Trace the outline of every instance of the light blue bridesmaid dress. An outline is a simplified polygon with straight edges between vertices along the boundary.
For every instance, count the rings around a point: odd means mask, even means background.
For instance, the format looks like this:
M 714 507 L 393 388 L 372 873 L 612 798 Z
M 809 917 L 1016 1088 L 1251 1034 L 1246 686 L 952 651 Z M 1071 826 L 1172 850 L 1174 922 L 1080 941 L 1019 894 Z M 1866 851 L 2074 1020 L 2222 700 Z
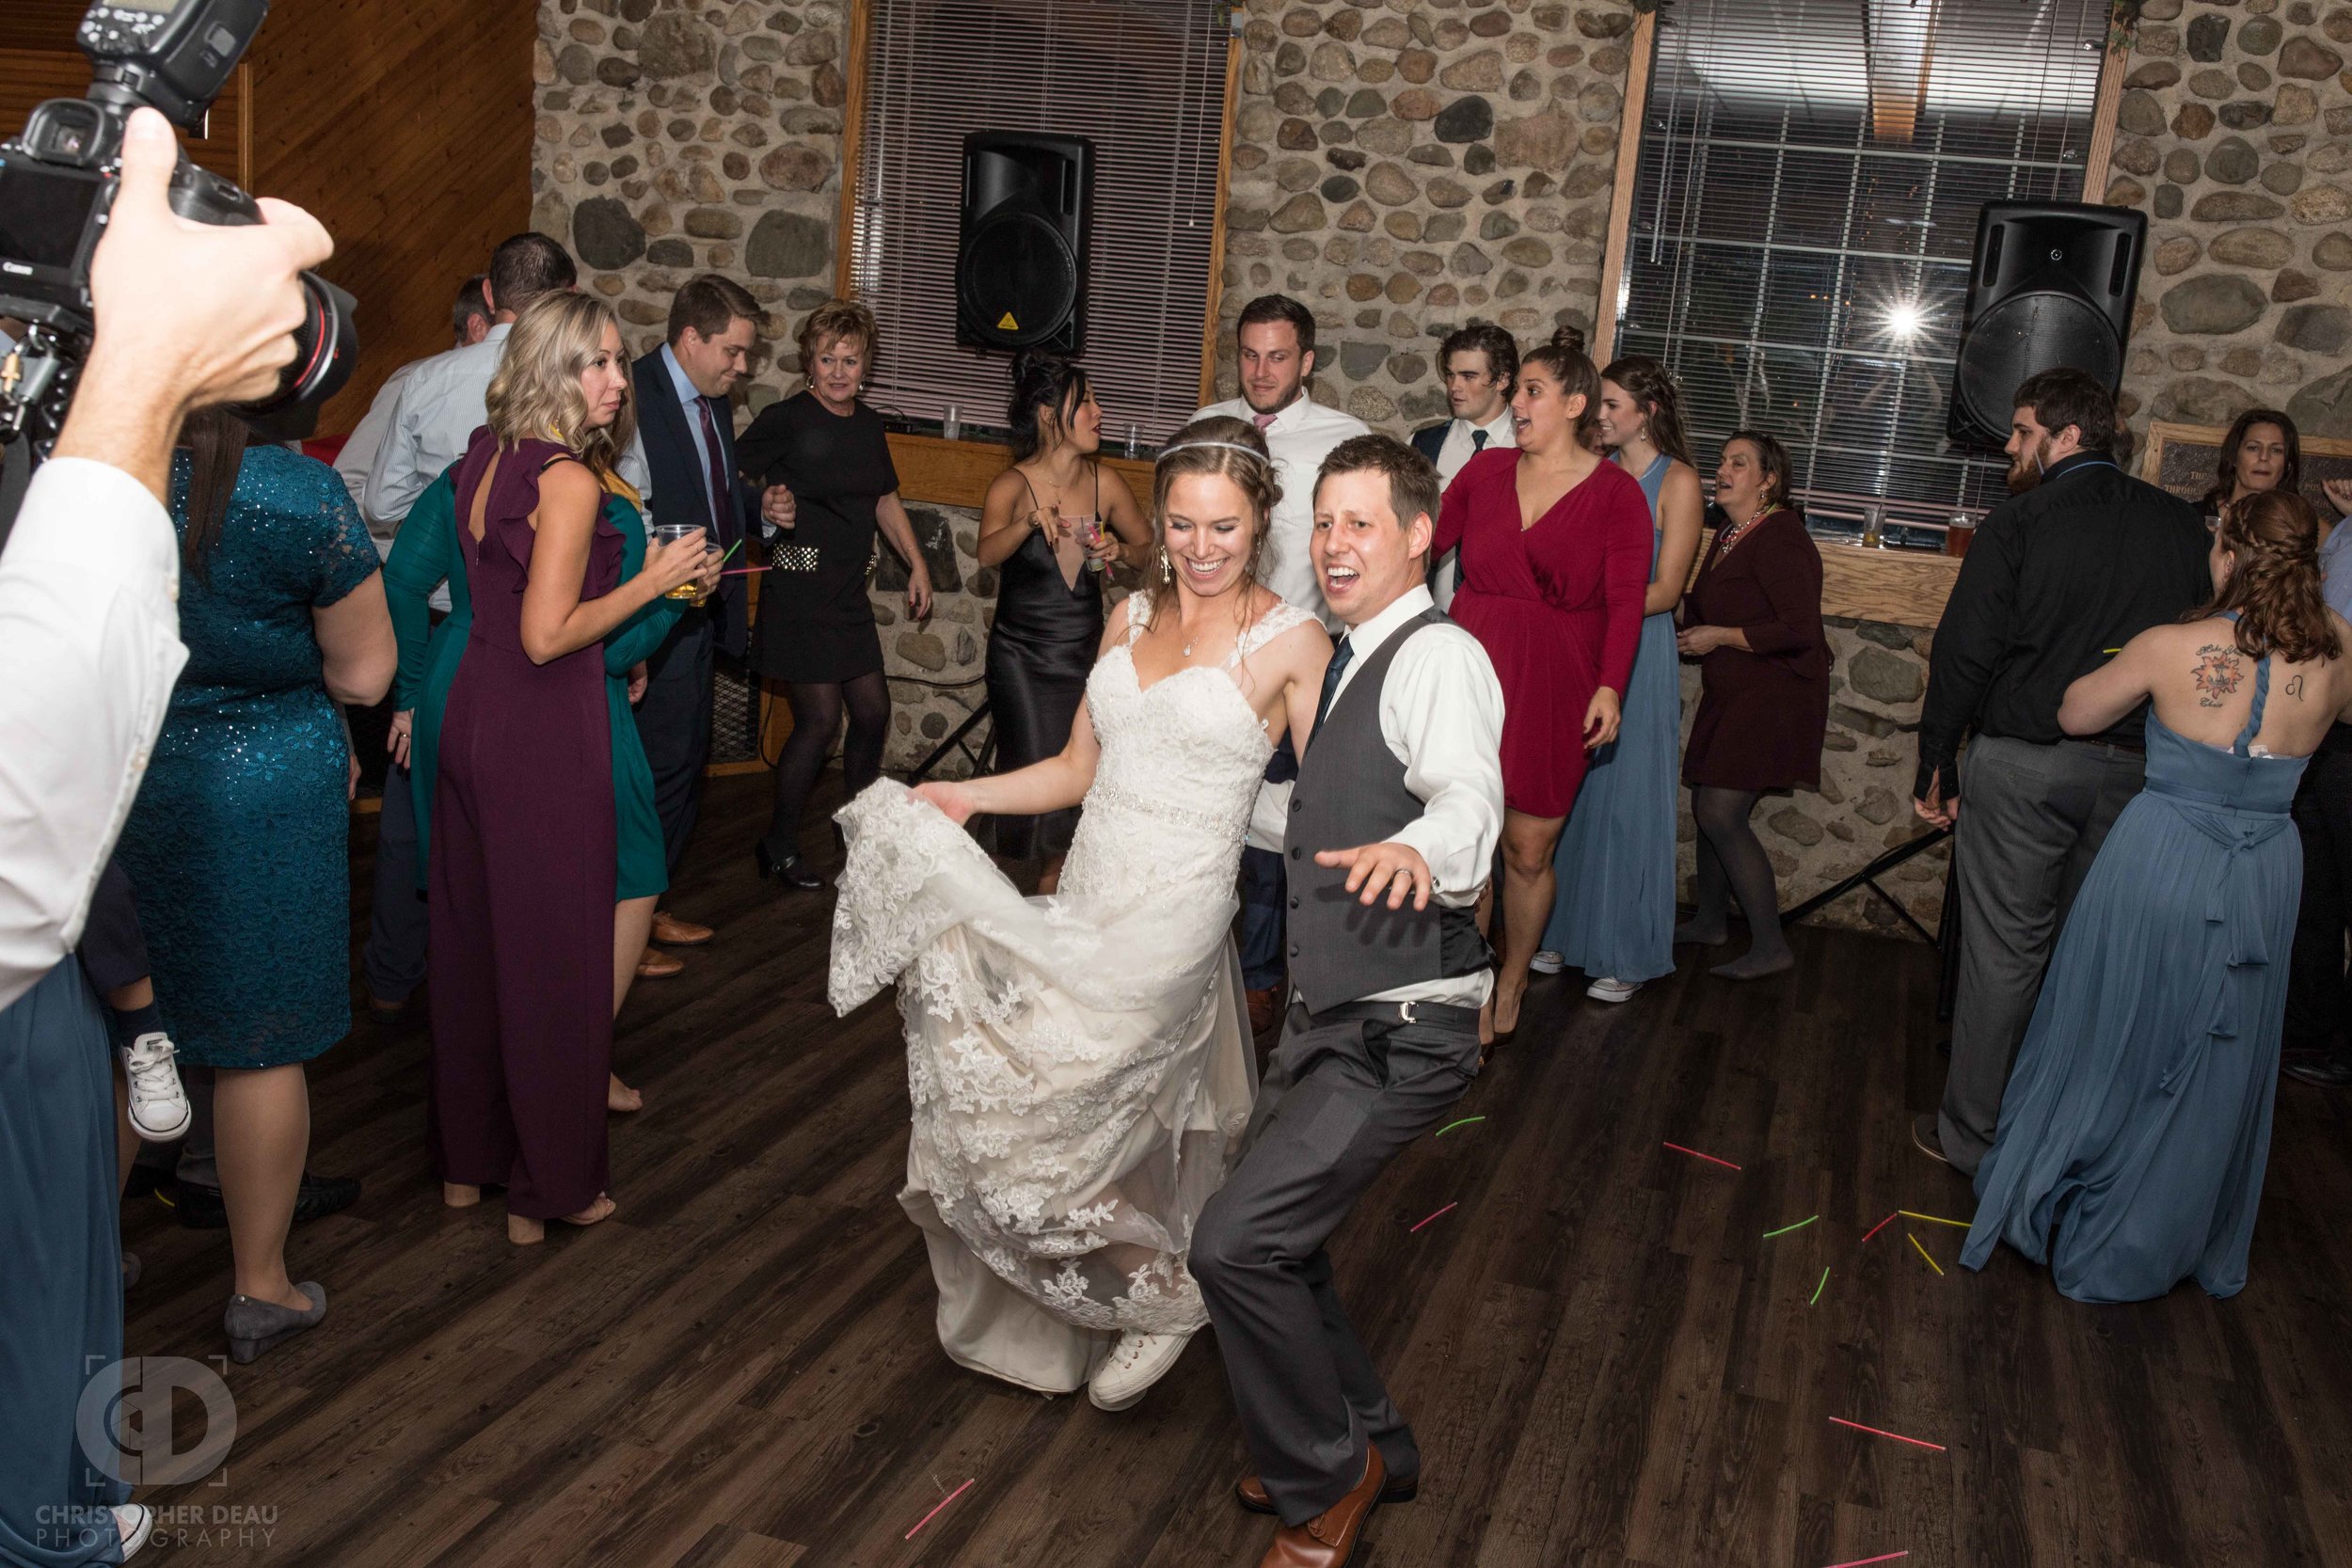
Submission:
M 1640 983 L 1672 974 L 1680 691 L 1674 613 L 1670 610 L 1645 616 L 1622 710 L 1619 737 L 1596 753 L 1558 843 L 1554 863 L 1558 882 L 1555 907 L 1541 945 L 1593 977 Z M 1660 492 L 1673 460 L 1661 451 L 1639 480 L 1654 517 L 1653 579 L 1663 539 L 1655 530 Z
M 1994 1147 L 1975 1176 L 1979 1205 L 1961 1260 L 1980 1270 L 2000 1240 L 2051 1269 L 2059 1291 L 2081 1302 L 2121 1302 L 2157 1298 L 2189 1276 L 2217 1298 L 2243 1289 L 2270 1137 L 2288 968 L 2302 873 L 2302 849 L 2289 810 L 2307 759 L 2249 755 L 2269 691 L 2270 658 L 2257 662 L 2251 714 L 2229 751 L 2186 739 L 2148 715 L 2146 784 L 2110 831 L 2066 923 L 2002 1103 Z

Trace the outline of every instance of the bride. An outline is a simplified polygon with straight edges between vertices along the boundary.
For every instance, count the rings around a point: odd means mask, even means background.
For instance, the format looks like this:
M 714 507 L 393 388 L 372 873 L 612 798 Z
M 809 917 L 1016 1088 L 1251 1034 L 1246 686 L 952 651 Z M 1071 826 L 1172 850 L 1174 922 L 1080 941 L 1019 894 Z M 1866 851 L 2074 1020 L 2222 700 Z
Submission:
M 1274 744 L 1311 727 L 1331 646 L 1319 623 L 1258 585 L 1267 521 L 1279 493 L 1263 436 L 1247 420 L 1207 418 L 1185 427 L 1157 461 L 1152 509 L 1159 548 L 1152 583 L 1113 610 L 1066 749 L 1057 756 L 1009 774 L 916 788 L 880 781 L 836 814 L 850 843 L 834 920 L 830 1001 L 844 1015 L 896 978 L 905 1027 L 913 1124 L 902 1205 L 925 1233 L 940 1298 L 936 1327 L 948 1356 L 965 1366 L 1045 1393 L 1089 1386 L 1096 1405 L 1125 1409 L 1171 1366 L 1206 1316 L 1185 1261 L 1197 1215 L 1236 1161 L 1256 1083 L 1230 930 L 1239 851 Z M 1034 815 L 1083 802 L 1085 810 L 1056 895 L 1025 900 L 961 827 L 972 814 Z

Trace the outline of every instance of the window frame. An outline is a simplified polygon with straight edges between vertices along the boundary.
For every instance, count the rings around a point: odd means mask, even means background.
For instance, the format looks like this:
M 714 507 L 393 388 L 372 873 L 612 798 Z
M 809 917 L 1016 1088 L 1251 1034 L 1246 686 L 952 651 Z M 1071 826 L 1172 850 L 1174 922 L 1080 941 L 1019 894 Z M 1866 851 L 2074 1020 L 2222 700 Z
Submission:
M 834 248 L 834 297 L 855 298 L 850 239 L 859 216 L 858 194 L 871 55 L 870 0 L 848 0 L 847 55 Z M 1237 27 L 1227 38 L 1224 91 L 1212 211 L 1209 272 L 1200 334 L 1200 399 L 1203 405 L 1213 400 L 1227 237 L 1227 204 L 1234 140 L 1242 42 Z M 1000 451 L 993 438 L 958 442 Z
M 1646 106 L 1654 62 L 1657 13 L 1653 10 L 1639 14 L 1630 41 L 1627 88 L 1624 96 L 1611 210 L 1596 305 L 1593 357 L 1597 366 L 1605 366 L 1613 356 L 1621 321 L 1617 302 L 1624 289 Z M 2083 176 L 2083 200 L 2103 202 L 2107 186 L 2123 81 L 2129 69 L 2130 37 L 2112 27 L 2101 60 L 2091 109 Z M 1983 508 L 1955 507 L 1951 511 L 1980 515 Z M 1711 475 L 1702 473 L 1702 482 L 1711 488 Z M 1823 346 L 1834 353 L 1838 344 Z

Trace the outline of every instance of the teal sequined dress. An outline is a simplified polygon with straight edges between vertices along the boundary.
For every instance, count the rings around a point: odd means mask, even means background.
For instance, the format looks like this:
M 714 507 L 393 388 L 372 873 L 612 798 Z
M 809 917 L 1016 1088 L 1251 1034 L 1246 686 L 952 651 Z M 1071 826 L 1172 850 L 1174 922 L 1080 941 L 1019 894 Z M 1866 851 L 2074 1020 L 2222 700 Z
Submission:
M 311 611 L 338 603 L 378 570 L 379 559 L 342 481 L 328 466 L 272 445 L 247 448 L 219 535 L 199 570 L 183 572 L 179 603 L 181 636 L 190 654 L 117 853 L 135 887 L 157 993 L 183 1064 L 253 1069 L 308 1061 L 349 1033 L 348 749 L 342 721 L 326 689 Z M 185 532 L 189 459 L 183 451 L 173 458 L 171 502 L 176 525 Z

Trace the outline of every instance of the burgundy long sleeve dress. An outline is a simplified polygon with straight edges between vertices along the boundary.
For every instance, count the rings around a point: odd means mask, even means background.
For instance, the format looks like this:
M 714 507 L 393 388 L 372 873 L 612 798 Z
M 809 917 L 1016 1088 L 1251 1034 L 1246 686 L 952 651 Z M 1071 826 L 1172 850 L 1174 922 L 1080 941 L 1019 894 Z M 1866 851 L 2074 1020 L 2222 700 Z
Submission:
M 608 1187 L 606 1101 L 611 1055 L 616 815 L 602 643 L 536 665 L 523 650 L 519 615 L 536 535 L 532 524 L 543 467 L 570 453 L 555 444 L 529 439 L 504 454 L 492 480 L 481 541 L 470 532 L 474 499 L 499 443 L 486 428 L 478 431 L 456 476 L 459 552 L 473 607 L 473 626 L 448 694 L 441 729 L 428 869 L 430 1003 L 434 1039 L 427 1133 L 442 1180 L 473 1185 L 505 1183 L 509 1213 L 547 1221 L 587 1210 Z M 599 514 L 582 584 L 583 600 L 609 594 L 621 579 L 623 539 Z
M 1599 687 L 1626 690 L 1640 637 L 1654 546 L 1650 510 L 1638 482 L 1615 464 L 1602 462 L 1531 527 L 1522 529 L 1516 483 L 1519 452 L 1489 449 L 1470 458 L 1445 493 L 1431 559 L 1460 545 L 1462 583 L 1449 613 L 1481 641 L 1497 672 L 1507 703 L 1500 755 L 1508 809 L 1536 817 L 1565 817 L 1589 766 L 1582 736 L 1587 708 Z
M 1726 552 L 1720 531 L 1708 546 L 1682 610 L 1684 626 L 1712 625 L 1742 630 L 1750 648 L 1721 646 L 1701 657 L 1702 693 L 1684 756 L 1683 780 L 1690 784 L 1756 791 L 1818 786 L 1829 701 L 1830 654 L 1821 625 L 1822 562 L 1799 512 L 1784 507 L 1757 523 Z

